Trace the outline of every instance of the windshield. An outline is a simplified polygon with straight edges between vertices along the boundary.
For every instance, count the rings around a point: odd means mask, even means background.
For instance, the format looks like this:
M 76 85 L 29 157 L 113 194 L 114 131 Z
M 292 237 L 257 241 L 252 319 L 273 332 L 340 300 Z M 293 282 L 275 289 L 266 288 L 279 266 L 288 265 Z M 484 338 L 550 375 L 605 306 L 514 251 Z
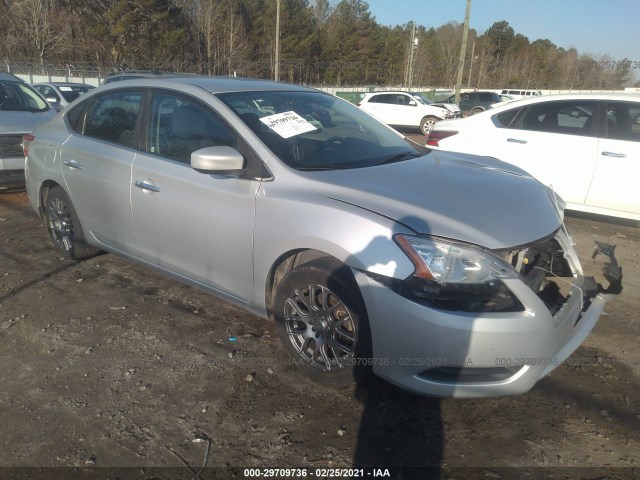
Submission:
M 77 98 L 82 94 L 87 92 L 94 87 L 86 85 L 62 85 L 57 87 L 60 92 L 67 102 L 71 102 Z
M 420 103 L 427 105 L 435 103 L 431 100 L 425 95 L 421 93 L 417 92 L 412 92 L 411 95 Z
M 19 111 L 42 112 L 46 111 L 50 108 L 44 99 L 31 87 L 25 83 L 12 81 L 0 81 L 0 111 Z
M 270 92 L 219 93 L 219 98 L 240 117 L 249 128 L 287 165 L 300 170 L 325 170 L 366 167 L 413 158 L 423 155 L 427 150 L 419 150 L 419 146 L 411 143 L 395 133 L 352 104 L 336 97 L 318 92 Z

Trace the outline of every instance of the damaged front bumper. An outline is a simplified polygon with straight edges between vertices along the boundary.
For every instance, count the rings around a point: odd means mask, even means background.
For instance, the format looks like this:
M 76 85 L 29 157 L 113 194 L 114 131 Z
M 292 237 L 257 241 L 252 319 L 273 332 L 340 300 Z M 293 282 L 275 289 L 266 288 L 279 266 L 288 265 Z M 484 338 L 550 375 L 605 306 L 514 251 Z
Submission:
M 622 291 L 622 271 L 615 258 L 613 246 L 598 243 L 593 259 L 602 255 L 609 260 L 602 270 L 608 284 L 606 288 L 591 277 L 584 277 L 571 239 L 563 228 L 553 238 L 534 246 L 511 253 L 514 264 L 518 263 L 527 274 L 518 279 L 510 279 L 503 282 L 525 307 L 521 312 L 477 312 L 445 311 L 414 302 L 399 295 L 362 272 L 354 272 L 367 306 L 373 342 L 372 368 L 376 374 L 397 385 L 417 393 L 443 397 L 484 397 L 517 394 L 526 392 L 568 358 L 588 336 L 603 312 L 605 303 Z M 529 263 L 528 269 L 522 266 L 541 257 L 540 252 L 549 252 L 549 244 L 562 254 L 562 258 L 551 258 L 551 267 Z

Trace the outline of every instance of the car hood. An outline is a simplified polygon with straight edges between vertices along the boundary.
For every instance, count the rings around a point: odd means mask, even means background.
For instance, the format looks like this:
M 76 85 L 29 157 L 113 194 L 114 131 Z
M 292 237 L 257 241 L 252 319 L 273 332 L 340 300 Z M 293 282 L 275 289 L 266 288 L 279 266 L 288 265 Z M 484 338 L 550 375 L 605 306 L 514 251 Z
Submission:
M 517 167 L 488 157 L 433 151 L 423 157 L 387 165 L 358 169 L 316 172 L 309 177 L 316 192 L 325 197 L 357 206 L 400 222 L 418 233 L 434 235 L 476 244 L 491 249 L 506 249 L 527 244 L 549 235 L 561 226 L 562 220 L 551 190 Z
M 444 108 L 454 113 L 460 111 L 459 107 L 455 104 L 445 103 L 433 103 L 429 105 Z
M 0 124 L 0 134 L 20 134 L 32 132 L 36 125 L 50 119 L 56 115 L 56 111 L 52 109 L 44 112 L 12 111 L 1 111 Z

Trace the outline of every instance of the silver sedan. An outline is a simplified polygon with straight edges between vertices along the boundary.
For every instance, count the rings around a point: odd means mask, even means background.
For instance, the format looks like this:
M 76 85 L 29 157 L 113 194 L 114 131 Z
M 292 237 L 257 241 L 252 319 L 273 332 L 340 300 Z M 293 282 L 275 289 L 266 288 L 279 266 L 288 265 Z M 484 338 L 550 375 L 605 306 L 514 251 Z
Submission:
M 607 293 L 583 277 L 572 243 L 563 225 L 561 206 L 553 192 L 517 168 L 488 158 L 429 151 L 414 144 L 348 102 L 311 89 L 266 81 L 188 77 L 123 81 L 88 92 L 28 139 L 27 188 L 31 205 L 43 219 L 53 244 L 69 258 L 82 259 L 106 249 L 210 292 L 274 322 L 292 361 L 316 380 L 337 384 L 354 381 L 370 371 L 410 391 L 439 396 L 479 397 L 523 393 L 568 357 L 592 330 L 609 296 L 620 289 L 614 258 L 609 270 L 611 283 Z

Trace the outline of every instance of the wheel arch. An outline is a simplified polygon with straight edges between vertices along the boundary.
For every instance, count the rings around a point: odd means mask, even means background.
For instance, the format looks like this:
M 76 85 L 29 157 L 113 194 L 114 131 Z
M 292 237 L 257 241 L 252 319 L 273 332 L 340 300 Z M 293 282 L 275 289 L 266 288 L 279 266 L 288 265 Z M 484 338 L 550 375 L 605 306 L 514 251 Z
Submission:
M 343 263 L 340 259 L 324 251 L 311 248 L 303 248 L 292 250 L 285 253 L 278 257 L 269 270 L 265 284 L 265 302 L 267 313 L 270 319 L 273 319 L 273 305 L 276 291 L 283 278 L 292 270 L 310 261 L 320 258 L 328 257 L 338 262 Z
M 63 186 L 57 182 L 53 180 L 46 180 L 41 183 L 38 200 L 38 213 L 41 219 L 43 219 L 45 214 L 44 208 L 45 202 L 47 196 L 49 191 L 53 188 L 58 187 L 64 190 Z

